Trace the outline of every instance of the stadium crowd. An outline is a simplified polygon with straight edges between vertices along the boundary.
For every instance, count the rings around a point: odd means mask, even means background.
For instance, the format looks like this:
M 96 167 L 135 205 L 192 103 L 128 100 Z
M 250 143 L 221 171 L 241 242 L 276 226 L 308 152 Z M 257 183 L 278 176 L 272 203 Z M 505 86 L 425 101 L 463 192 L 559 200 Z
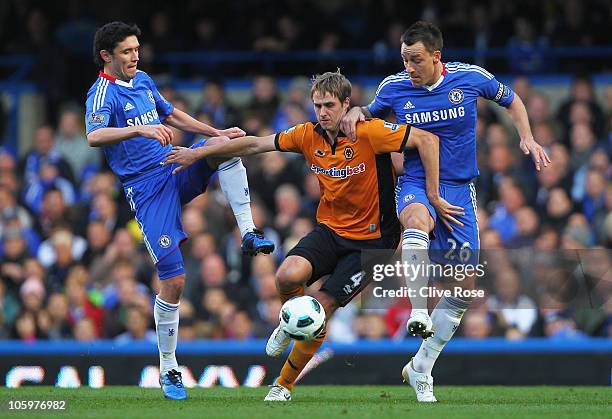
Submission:
M 340 49 L 373 51 L 374 59 L 341 61 L 344 74 L 386 74 L 397 71 L 400 35 L 409 23 L 422 19 L 434 22 L 444 29 L 446 53 L 453 48 L 470 48 L 475 52 L 451 58 L 470 61 L 495 73 L 537 74 L 555 72 L 590 73 L 611 71 L 609 60 L 602 59 L 598 47 L 609 45 L 609 23 L 612 16 L 612 6 L 607 0 L 556 0 L 537 2 L 527 0 L 445 1 L 360 0 L 356 1 L 328 0 L 295 0 L 279 2 L 272 0 L 228 1 L 218 0 L 188 0 L 175 7 L 161 0 L 121 2 L 110 8 L 101 7 L 98 2 L 77 0 L 40 1 L 6 0 L 0 2 L 0 54 L 28 54 L 33 57 L 32 77 L 46 92 L 48 118 L 55 124 L 58 119 L 57 111 L 65 99 L 80 101 L 96 70 L 91 62 L 91 47 L 94 33 L 99 24 L 118 19 L 135 22 L 143 29 L 140 68 L 152 74 L 171 73 L 184 79 L 213 77 L 220 75 L 238 77 L 250 76 L 263 71 L 292 76 L 324 72 L 337 64 L 328 57 Z M 248 61 L 198 61 L 179 64 L 173 59 L 164 59 L 163 54 L 175 51 L 204 51 L 195 59 L 204 58 L 211 52 L 255 52 L 256 56 Z M 319 52 L 319 58 L 266 62 L 265 52 L 281 53 L 303 50 Z M 568 47 L 593 48 L 592 57 L 571 53 L 559 56 L 550 55 L 551 47 Z M 491 56 L 486 53 L 492 48 L 506 48 L 504 52 Z M 0 79 L 8 69 L 0 67 Z
M 477 182 L 482 258 L 492 262 L 479 286 L 487 290 L 485 298 L 476 301 L 461 326 L 461 335 L 472 338 L 503 336 L 513 340 L 528 336 L 547 336 L 551 338 L 579 338 L 583 336 L 612 336 L 612 305 L 610 280 L 612 233 L 612 86 L 607 89 L 606 103 L 597 102 L 589 79 L 577 78 L 566 100 L 554 107 L 549 98 L 530 85 L 527 78 L 516 77 L 513 87 L 526 102 L 535 136 L 548 151 L 554 164 L 537 174 L 530 159 L 520 153 L 515 135 L 489 103 L 481 102 L 477 135 L 481 175 Z M 151 305 L 159 283 L 118 181 L 105 164 L 101 150 L 89 147 L 83 131 L 83 109 L 67 105 L 61 110 L 58 126 L 42 125 L 35 132 L 32 149 L 18 158 L 3 148 L 0 154 L 0 338 L 26 341 L 68 339 L 80 340 L 115 339 L 119 344 L 140 340 L 156 341 Z M 282 152 L 244 158 L 252 191 L 254 220 L 278 246 L 274 255 L 251 258 L 241 255 L 240 237 L 230 210 L 216 184 L 184 209 L 183 225 L 190 238 L 183 247 L 188 280 L 180 307 L 180 339 L 266 338 L 276 325 L 280 306 L 274 280 L 275 269 L 285 254 L 313 226 L 319 194 L 318 182 L 299 156 Z M 178 107 L 197 115 L 200 120 L 222 127 L 238 125 L 251 134 L 266 135 L 312 118 L 308 84 L 297 78 L 286 91 L 278 91 L 273 77 L 257 76 L 245 107 L 230 103 L 221 83 L 210 81 L 202 91 L 200 104 L 194 109 L 170 86 L 161 93 Z M 409 310 L 407 299 L 400 299 L 385 311 L 368 310 L 355 302 L 337 314 L 328 332 L 329 339 L 347 342 L 357 339 L 403 338 Z M 355 85 L 354 105 L 368 103 L 362 89 Z M 188 145 L 196 139 L 175 131 L 175 143 Z

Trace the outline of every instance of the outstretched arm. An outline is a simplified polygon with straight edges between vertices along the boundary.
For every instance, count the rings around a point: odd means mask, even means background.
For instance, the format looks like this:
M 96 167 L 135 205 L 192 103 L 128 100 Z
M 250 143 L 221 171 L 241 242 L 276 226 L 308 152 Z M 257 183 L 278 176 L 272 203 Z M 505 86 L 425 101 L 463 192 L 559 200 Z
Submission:
M 170 144 L 173 139 L 173 133 L 169 128 L 161 124 L 156 124 L 152 125 L 140 125 L 120 128 L 112 127 L 99 128 L 87 134 L 87 138 L 88 142 L 91 147 L 100 147 L 115 144 L 136 136 L 140 136 L 157 140 L 163 146 Z
M 244 136 L 246 133 L 241 129 L 236 127 L 220 130 L 199 121 L 192 117 L 188 114 L 176 108 L 172 112 L 163 122 L 166 124 L 183 131 L 209 136 L 226 136 L 230 138 L 236 138 Z
M 229 158 L 241 156 L 257 154 L 276 150 L 275 143 L 275 135 L 271 135 L 264 137 L 260 137 L 250 136 L 238 138 L 230 141 L 224 141 L 214 145 L 200 147 L 196 148 L 174 147 L 167 157 L 163 164 L 175 164 L 180 165 L 172 173 L 176 173 L 184 169 L 199 160 L 210 157 L 221 158 Z
M 520 142 L 519 146 L 525 155 L 530 155 L 536 166 L 536 170 L 540 171 L 542 166 L 547 167 L 551 160 L 541 145 L 536 142 L 531 131 L 527 112 L 523 102 L 519 96 L 516 93 L 512 102 L 507 109 L 520 137 Z

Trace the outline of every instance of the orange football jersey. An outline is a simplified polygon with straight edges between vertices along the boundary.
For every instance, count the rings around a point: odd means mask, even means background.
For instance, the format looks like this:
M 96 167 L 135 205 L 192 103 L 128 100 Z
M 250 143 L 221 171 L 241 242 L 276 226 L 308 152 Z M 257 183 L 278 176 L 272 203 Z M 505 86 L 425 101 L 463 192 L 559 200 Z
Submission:
M 354 240 L 363 240 L 376 239 L 388 234 L 396 234 L 399 230 L 399 222 L 395 213 L 394 192 L 396 179 L 389 152 L 402 152 L 406 146 L 411 126 L 390 123 L 379 119 L 370 119 L 357 124 L 356 133 L 356 140 L 352 143 L 341 131 L 332 146 L 328 141 L 326 131 L 318 124 L 309 123 L 300 124 L 276 134 L 275 145 L 277 150 L 282 151 L 297 152 L 303 154 L 310 169 L 316 175 L 320 185 L 321 195 L 317 213 L 317 221 L 329 227 L 341 237 Z

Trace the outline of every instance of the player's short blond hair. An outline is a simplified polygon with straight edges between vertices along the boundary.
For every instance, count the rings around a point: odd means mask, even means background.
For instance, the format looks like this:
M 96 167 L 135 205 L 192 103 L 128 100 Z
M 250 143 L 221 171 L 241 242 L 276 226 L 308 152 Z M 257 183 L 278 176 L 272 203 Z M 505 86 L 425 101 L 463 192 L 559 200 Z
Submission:
M 342 102 L 351 96 L 352 90 L 352 86 L 349 80 L 345 76 L 341 74 L 339 69 L 335 72 L 327 72 L 313 76 L 310 94 L 312 99 L 314 92 L 318 92 L 322 94 L 329 93 L 337 98 Z

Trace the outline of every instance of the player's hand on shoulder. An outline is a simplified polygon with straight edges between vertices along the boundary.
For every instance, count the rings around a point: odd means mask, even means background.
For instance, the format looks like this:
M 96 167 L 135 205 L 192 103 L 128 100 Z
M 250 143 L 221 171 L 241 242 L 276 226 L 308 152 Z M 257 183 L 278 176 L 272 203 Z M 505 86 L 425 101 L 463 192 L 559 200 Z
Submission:
M 465 212 L 463 208 L 458 206 L 453 205 L 448 202 L 443 198 L 438 195 L 433 197 L 428 197 L 429 202 L 433 206 L 436 211 L 442 222 L 449 231 L 453 231 L 453 226 L 452 228 L 451 223 L 461 226 L 464 224 L 455 217 L 459 217 L 465 215 Z
M 165 146 L 172 143 L 174 135 L 172 130 L 168 127 L 162 124 L 154 124 L 150 125 L 142 125 L 138 126 L 139 134 L 140 136 L 153 139 L 159 141 L 162 146 Z
M 218 130 L 217 136 L 226 136 L 230 138 L 231 139 L 242 137 L 246 135 L 246 132 L 240 128 L 236 127 L 232 127 L 222 130 Z
M 360 107 L 356 106 L 347 112 L 347 113 L 342 119 L 340 123 L 340 128 L 348 137 L 352 141 L 356 141 L 356 126 L 358 122 L 366 120 Z
M 536 142 L 533 138 L 526 138 L 521 140 L 519 146 L 525 155 L 530 155 L 536 166 L 536 170 L 539 171 L 542 169 L 542 164 L 545 168 L 552 161 L 542 146 Z
M 165 160 L 163 163 L 164 165 L 171 164 L 176 164 L 179 166 L 174 169 L 172 173 L 175 174 L 185 169 L 198 160 L 196 149 L 189 148 L 177 146 L 174 146 L 171 151 L 167 155 Z

